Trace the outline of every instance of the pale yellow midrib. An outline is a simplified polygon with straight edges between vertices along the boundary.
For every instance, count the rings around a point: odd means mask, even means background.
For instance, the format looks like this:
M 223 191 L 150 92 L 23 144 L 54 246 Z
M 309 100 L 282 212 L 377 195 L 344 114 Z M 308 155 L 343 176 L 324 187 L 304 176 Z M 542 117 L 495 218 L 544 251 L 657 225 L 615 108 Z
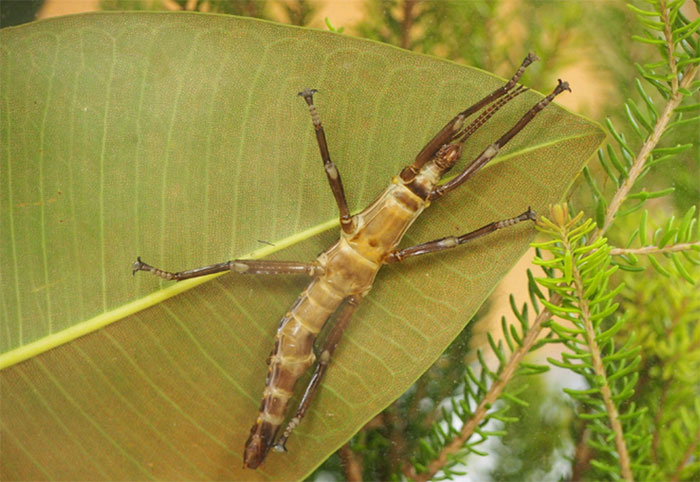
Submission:
M 14 349 L 0 355 L 0 370 L 4 369 L 100 329 L 122 319 L 153 306 L 228 272 L 219 273 L 181 281 L 166 287 L 146 296 L 52 334 L 30 343 Z M 266 246 L 240 257 L 243 259 L 258 259 L 272 254 L 332 228 L 338 224 L 338 219 L 332 219 L 306 230 L 288 237 L 276 243 L 272 246 Z
M 227 274 L 227 271 L 179 282 L 112 310 L 30 343 L 14 349 L 0 355 L 0 370 L 4 369 L 100 329 L 124 318 L 151 307 L 183 292 L 187 291 L 216 277 Z M 272 246 L 265 246 L 239 258 L 243 259 L 258 259 L 272 254 L 339 225 L 339 219 L 335 218 L 283 239 Z M 490 165 L 494 165 L 517 155 L 521 155 L 557 143 L 590 135 L 592 133 L 587 132 L 552 140 L 497 157 Z M 452 177 L 443 180 L 448 181 Z

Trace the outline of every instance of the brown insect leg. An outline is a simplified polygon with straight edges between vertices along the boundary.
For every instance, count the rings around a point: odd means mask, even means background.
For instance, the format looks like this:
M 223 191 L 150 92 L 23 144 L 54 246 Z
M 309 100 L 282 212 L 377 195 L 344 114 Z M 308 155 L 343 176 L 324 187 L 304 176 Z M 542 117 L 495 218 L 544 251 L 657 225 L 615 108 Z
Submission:
M 453 248 L 500 229 L 505 228 L 526 220 L 536 221 L 536 212 L 529 207 L 528 210 L 516 217 L 491 223 L 469 233 L 459 236 L 450 236 L 399 250 L 394 251 L 385 259 L 385 263 L 391 263 L 400 262 L 410 257 L 433 253 L 447 249 Z
M 420 170 L 422 166 L 430 160 L 442 146 L 452 140 L 457 133 L 461 128 L 466 118 L 505 94 L 514 87 L 523 74 L 527 66 L 538 59 L 534 53 L 529 53 L 511 79 L 505 84 L 495 90 L 479 101 L 458 114 L 445 125 L 425 146 L 419 153 L 412 164 L 403 169 L 400 175 L 403 181 L 407 182 L 413 179 Z
M 297 94 L 303 97 L 309 107 L 309 109 L 314 127 L 319 148 L 328 180 L 339 210 L 341 228 L 347 233 L 353 232 L 355 228 L 355 224 L 348 207 L 341 178 L 337 168 L 330 158 L 325 132 L 319 115 L 313 102 L 313 94 L 317 92 L 317 89 L 306 89 Z
M 536 104 L 508 131 L 499 139 L 494 143 L 487 147 L 479 156 L 458 175 L 449 181 L 433 190 L 427 198 L 432 201 L 436 199 L 459 186 L 472 176 L 498 154 L 499 149 L 501 148 L 520 131 L 543 109 L 559 94 L 566 90 L 570 91 L 568 83 L 560 80 L 558 86 L 546 97 Z
M 243 260 L 239 259 L 179 272 L 170 272 L 159 269 L 144 263 L 139 256 L 132 266 L 134 275 L 137 271 L 147 271 L 159 277 L 169 280 L 174 280 L 178 281 L 207 275 L 220 272 L 231 271 L 241 274 L 305 274 L 312 277 L 322 274 L 323 268 L 315 262 L 307 263 L 288 261 L 262 260 Z
M 359 295 L 354 295 L 347 298 L 344 306 L 327 337 L 325 341 L 312 376 L 298 407 L 297 411 L 294 416 L 289 422 L 283 433 L 278 440 L 274 447 L 276 451 L 282 451 L 286 452 L 285 444 L 291 433 L 304 416 L 328 366 L 332 355 L 337 346 L 344 331 L 348 325 L 351 318 L 363 297 Z

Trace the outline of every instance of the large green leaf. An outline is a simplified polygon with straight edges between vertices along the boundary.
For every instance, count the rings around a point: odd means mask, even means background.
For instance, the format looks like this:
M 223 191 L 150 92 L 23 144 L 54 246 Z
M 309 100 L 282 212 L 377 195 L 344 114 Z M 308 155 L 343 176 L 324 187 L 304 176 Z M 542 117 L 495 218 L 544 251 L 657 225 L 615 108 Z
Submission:
M 108 479 L 296 479 L 304 476 L 410 385 L 447 346 L 526 247 L 535 230 L 525 223 L 448 253 L 413 260 L 384 270 L 349 327 L 311 411 L 288 443 L 289 455 L 271 454 L 261 470 L 242 472 L 242 450 L 264 386 L 267 354 L 279 319 L 307 281 L 297 277 L 244 277 L 232 275 L 174 285 L 142 273 L 132 278 L 130 267 L 136 256 L 173 271 L 244 256 L 272 254 L 279 259 L 311 260 L 337 237 L 336 208 L 322 169 L 306 107 L 295 94 L 306 86 L 320 89 L 317 100 L 353 211 L 366 205 L 453 114 L 503 82 L 486 73 L 374 43 L 328 33 L 229 17 L 197 14 L 82 14 L 0 31 L 1 132 L 0 205 L 1 349 L 1 479 Z M 404 245 L 471 230 L 485 223 L 560 200 L 603 134 L 594 124 L 552 105 L 505 149 L 502 156 L 467 185 L 430 208 L 408 235 Z M 541 96 L 529 92 L 516 99 L 471 141 L 464 158 L 473 157 Z

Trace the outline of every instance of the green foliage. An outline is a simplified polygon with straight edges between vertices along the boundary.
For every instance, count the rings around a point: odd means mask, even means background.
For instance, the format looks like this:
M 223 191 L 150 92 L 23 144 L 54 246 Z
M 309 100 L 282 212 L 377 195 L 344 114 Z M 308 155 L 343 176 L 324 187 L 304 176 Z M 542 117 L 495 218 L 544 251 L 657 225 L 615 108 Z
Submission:
M 648 464 L 645 459 L 651 439 L 648 434 L 645 416 L 646 407 L 639 407 L 631 400 L 638 377 L 637 368 L 641 358 L 641 348 L 632 335 L 618 345 L 613 337 L 627 321 L 627 316 L 616 316 L 619 305 L 615 300 L 624 285 L 612 286 L 611 278 L 618 268 L 611 263 L 610 247 L 604 237 L 591 242 L 587 239 L 595 227 L 593 220 L 582 221 L 583 213 L 570 220 L 566 209 L 556 205 L 552 212 L 552 220 L 542 216 L 540 229 L 551 240 L 535 244 L 550 255 L 536 258 L 535 263 L 555 269 L 558 275 L 537 279 L 539 283 L 560 296 L 562 301 L 555 304 L 542 300 L 546 307 L 559 319 L 546 324 L 559 338 L 566 349 L 561 355 L 561 360 L 548 357 L 549 363 L 569 370 L 583 377 L 589 388 L 581 390 L 563 389 L 580 404 L 578 416 L 587 421 L 587 428 L 592 432 L 587 442 L 598 452 L 591 462 L 594 477 L 605 479 L 631 478 L 630 458 L 635 461 L 635 478 L 645 479 Z M 625 440 L 617 439 L 623 435 Z
M 494 467 L 490 474 L 491 480 L 503 481 L 536 480 L 558 480 L 567 476 L 569 463 L 566 459 L 566 454 L 570 453 L 575 441 L 569 429 L 573 424 L 574 410 L 567 396 L 560 390 L 558 385 L 550 382 L 551 377 L 527 377 L 527 388 L 519 395 L 528 405 L 513 404 L 510 415 L 518 419 L 518 423 L 509 424 L 506 428 L 507 433 L 492 448 L 489 455 L 495 458 Z M 526 381 L 514 379 L 511 383 L 517 386 Z M 473 474 L 475 479 L 479 479 L 478 474 Z
M 603 17 L 609 22 L 610 11 L 614 11 L 617 18 L 618 11 L 609 9 L 606 16 L 582 2 L 569 2 L 561 3 L 527 0 L 518 4 L 517 13 L 512 11 L 512 4 L 499 0 L 494 1 L 394 0 L 367 0 L 366 5 L 367 16 L 355 27 L 359 35 L 412 50 L 453 60 L 503 75 L 510 75 L 511 65 L 517 65 L 529 51 L 536 52 L 543 62 L 533 65 L 526 74 L 527 84 L 537 89 L 549 89 L 556 78 L 553 73 L 575 64 L 579 59 L 573 52 L 591 42 L 584 32 Z M 536 18 L 537 22 L 522 21 Z
M 696 280 L 685 265 L 700 265 L 700 248 L 692 241 L 700 237 L 696 214 L 696 207 L 692 205 L 679 220 L 672 216 L 665 221 L 664 226 L 656 228 L 650 236 L 648 225 L 648 211 L 644 210 L 640 218 L 639 227 L 632 231 L 626 243 L 626 250 L 620 250 L 618 264 L 623 270 L 635 272 L 645 270 L 639 265 L 640 259 L 639 255 L 645 255 L 649 262 L 658 273 L 668 279 L 675 275 L 681 277 L 691 284 L 695 284 Z M 646 200 L 651 197 L 649 193 L 642 191 L 637 198 Z M 640 244 L 639 248 L 629 249 L 636 244 Z M 668 194 L 669 190 L 665 190 L 664 194 Z
M 454 468 L 470 454 L 485 455 L 488 451 L 483 444 L 491 437 L 505 435 L 503 429 L 493 430 L 493 426 L 519 421 L 517 417 L 510 416 L 509 411 L 513 405 L 523 407 L 530 405 L 520 395 L 530 388 L 524 383 L 517 384 L 502 393 L 503 400 L 495 404 L 487 399 L 488 391 L 499 383 L 506 367 L 508 355 L 518 348 L 522 348 L 524 339 L 529 327 L 527 310 L 519 311 L 513 306 L 514 311 L 521 326 L 508 325 L 502 318 L 502 340 L 496 342 L 491 333 L 487 334 L 489 348 L 488 352 L 478 349 L 476 353 L 476 361 L 465 366 L 466 373 L 463 377 L 459 393 L 449 398 L 449 406 L 442 406 L 438 422 L 432 424 L 430 431 L 420 440 L 411 460 L 415 472 L 419 473 L 428 471 L 428 466 L 442 450 L 459 438 L 460 432 L 455 428 L 474 422 L 476 414 L 481 414 L 479 423 L 473 427 L 474 437 L 463 441 L 461 449 L 448 455 L 446 463 L 441 467 L 441 478 L 448 478 L 464 473 Z M 538 375 L 547 371 L 547 366 L 521 362 L 517 376 Z
M 647 271 L 641 275 L 627 276 L 625 286 L 620 295 L 621 308 L 628 316 L 629 324 L 616 336 L 618 340 L 635 332 L 642 358 L 634 401 L 640 406 L 648 407 L 652 440 L 650 456 L 654 464 L 653 478 L 659 480 L 698 480 L 700 476 L 700 460 L 696 457 L 700 430 L 700 401 L 697 394 L 700 381 L 700 300 L 696 288 L 678 276 L 672 275 L 668 278 L 656 275 L 654 271 Z M 693 267 L 691 271 L 696 279 L 700 277 L 700 269 Z M 665 303 L 658 303 L 657 299 L 663 299 Z

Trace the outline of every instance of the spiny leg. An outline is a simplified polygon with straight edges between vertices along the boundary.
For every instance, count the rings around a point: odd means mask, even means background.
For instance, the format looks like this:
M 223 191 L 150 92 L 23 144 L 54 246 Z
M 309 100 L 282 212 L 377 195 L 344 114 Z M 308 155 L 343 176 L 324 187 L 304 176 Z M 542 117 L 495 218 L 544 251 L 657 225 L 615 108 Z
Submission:
M 455 136 L 462 127 L 465 119 L 500 97 L 501 97 L 514 87 L 523 74 L 525 70 L 530 64 L 538 59 L 534 53 L 529 53 L 511 79 L 505 84 L 492 92 L 476 103 L 459 113 L 444 126 L 425 146 L 419 153 L 413 163 L 402 170 L 400 176 L 403 181 L 407 182 L 413 179 L 418 173 L 423 165 L 429 161 L 443 145 L 449 143 Z
M 472 176 L 498 154 L 499 150 L 518 133 L 541 111 L 558 95 L 566 90 L 571 91 L 567 82 L 562 81 L 559 79 L 557 87 L 547 96 L 536 104 L 509 130 L 504 134 L 494 143 L 490 145 L 470 164 L 459 174 L 444 184 L 437 187 L 429 194 L 428 199 L 431 201 L 436 199 L 459 186 Z M 461 147 L 464 139 L 460 138 L 458 143 L 454 144 Z
M 528 210 L 516 217 L 490 223 L 478 229 L 460 236 L 450 236 L 413 246 L 403 249 L 394 251 L 385 259 L 385 263 L 394 263 L 403 261 L 407 258 L 436 252 L 456 247 L 500 229 L 512 226 L 526 220 L 536 221 L 536 212 L 529 207 Z
M 297 94 L 303 97 L 309 107 L 310 112 L 316 135 L 317 140 L 325 171 L 332 191 L 339 209 L 340 221 L 341 227 L 345 233 L 349 233 L 353 232 L 355 228 L 354 221 L 349 211 L 340 174 L 337 168 L 330 158 L 325 132 L 319 115 L 313 102 L 313 94 L 318 91 L 315 89 L 307 89 Z
M 323 268 L 316 262 L 308 263 L 289 261 L 261 260 L 246 260 L 238 259 L 193 269 L 179 272 L 169 272 L 144 263 L 139 256 L 133 264 L 133 275 L 138 271 L 146 271 L 150 272 L 156 276 L 169 280 L 173 280 L 180 281 L 186 279 L 199 277 L 220 272 L 231 271 L 241 274 L 305 274 L 312 277 L 322 274 Z
M 285 444 L 291 433 L 304 416 L 328 366 L 332 355 L 336 348 L 344 331 L 362 299 L 361 295 L 352 295 L 345 300 L 345 304 L 338 316 L 324 343 L 314 371 L 296 412 L 294 416 L 289 422 L 287 426 L 275 445 L 275 451 L 286 451 Z

